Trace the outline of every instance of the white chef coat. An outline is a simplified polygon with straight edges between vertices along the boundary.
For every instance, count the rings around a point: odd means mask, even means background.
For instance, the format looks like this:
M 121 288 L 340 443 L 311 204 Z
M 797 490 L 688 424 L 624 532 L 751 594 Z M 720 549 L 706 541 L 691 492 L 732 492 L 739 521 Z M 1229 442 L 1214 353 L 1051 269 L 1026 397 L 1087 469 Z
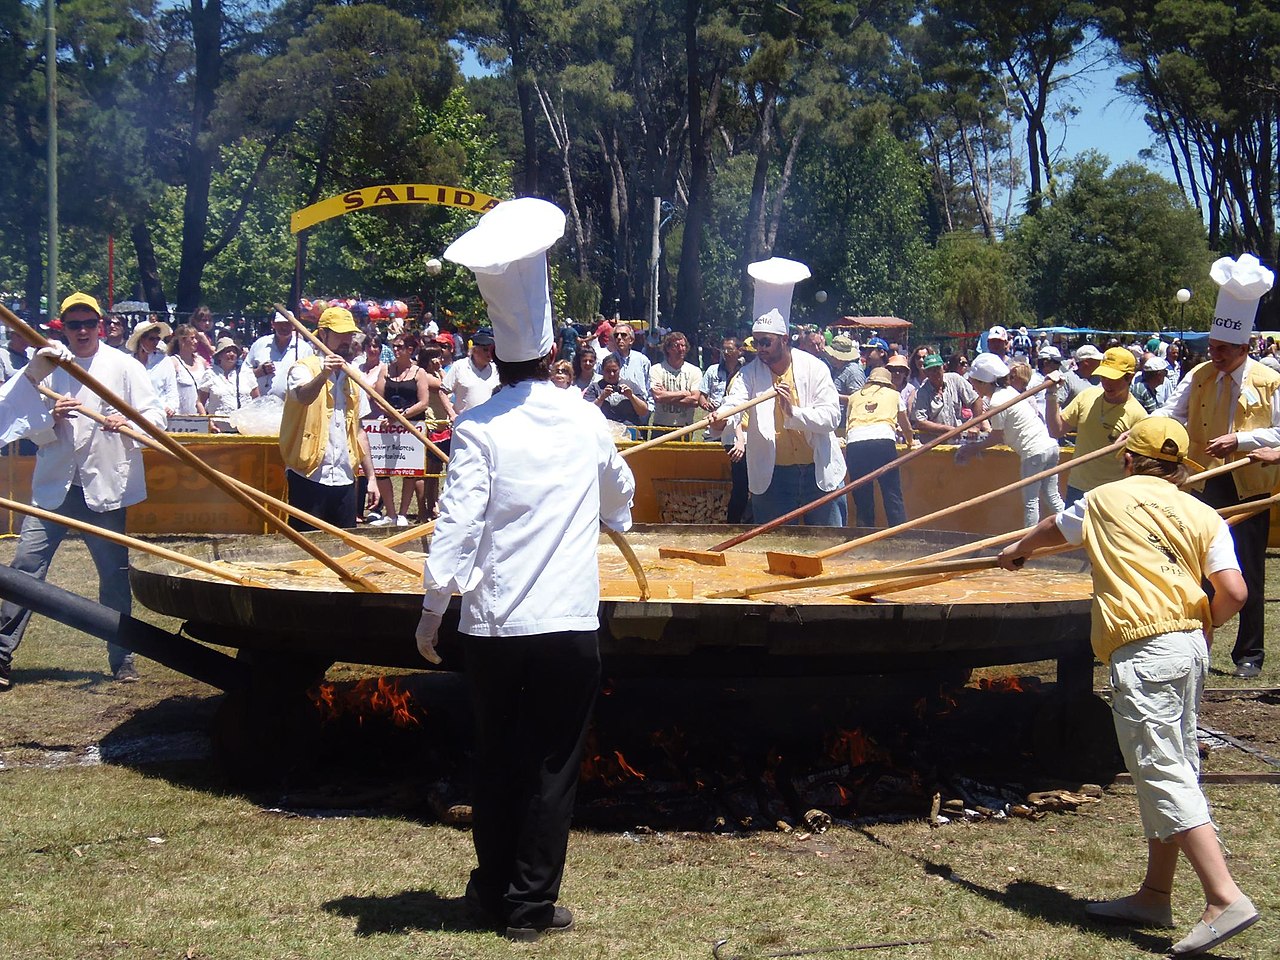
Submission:
M 461 632 L 477 636 L 518 636 L 598 629 L 599 582 L 597 552 L 600 522 L 615 530 L 628 530 L 635 483 L 631 470 L 621 458 L 598 410 L 575 394 L 543 381 L 526 381 L 501 389 L 482 405 L 460 416 L 454 423 L 450 462 L 438 519 L 424 571 L 424 609 L 443 613 L 453 592 L 462 594 Z
M 835 441 L 835 430 L 841 420 L 839 396 L 826 364 L 803 351 L 791 350 L 791 358 L 796 390 L 791 413 L 783 422 L 784 429 L 803 431 L 813 450 L 815 477 L 818 488 L 828 492 L 839 487 L 845 478 L 846 467 L 840 446 Z M 776 401 L 771 398 L 748 410 L 748 438 L 746 448 L 749 490 L 754 494 L 763 494 L 770 486 L 775 465 L 776 445 L 774 426 Z M 730 383 L 720 409 L 728 409 L 754 398 L 774 385 L 774 376 L 769 367 L 757 358 L 746 364 Z M 726 433 L 730 433 L 742 416 L 738 414 L 727 421 Z
M 31 433 L 29 437 L 39 445 L 33 479 L 33 504 L 52 511 L 60 507 L 73 481 L 83 487 L 86 504 L 95 512 L 105 512 L 139 503 L 147 497 L 141 445 L 119 433 L 105 431 L 100 424 L 85 415 L 54 421 L 52 428 Z M 139 362 L 117 350 L 101 344 L 92 358 L 76 358 L 76 362 L 101 384 L 121 398 L 154 425 L 163 428 L 167 425 L 166 415 L 145 368 Z M 107 416 L 119 413 L 64 370 L 56 369 L 42 383 L 59 394 L 74 396 L 86 408 Z

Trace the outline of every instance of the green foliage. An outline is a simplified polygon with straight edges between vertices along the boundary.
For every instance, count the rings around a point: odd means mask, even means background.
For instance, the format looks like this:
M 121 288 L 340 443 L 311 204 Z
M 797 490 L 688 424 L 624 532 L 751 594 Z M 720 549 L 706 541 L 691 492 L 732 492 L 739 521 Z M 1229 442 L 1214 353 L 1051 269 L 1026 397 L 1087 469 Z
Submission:
M 1030 300 L 1036 316 L 1046 323 L 1096 326 L 1111 329 L 1144 329 L 1171 323 L 1173 294 L 1179 287 L 1192 287 L 1205 276 L 1211 259 L 1203 223 L 1172 183 L 1136 164 L 1124 164 L 1109 172 L 1107 161 L 1095 153 L 1086 153 L 1064 168 L 1068 184 L 1049 205 L 1022 219 L 1011 239 L 1030 292 Z
M 932 311 L 917 328 L 917 334 L 922 331 L 980 331 L 995 324 L 1011 327 L 1028 322 L 1019 297 L 1022 292 L 1014 260 L 1006 244 L 991 242 L 974 233 L 954 232 L 941 237 L 933 252 L 934 303 Z
M 925 224 L 927 177 L 925 170 L 883 126 L 875 125 L 859 138 L 841 141 L 827 135 L 807 149 L 788 202 L 778 246 L 779 255 L 788 255 L 810 264 L 817 282 L 827 290 L 835 315 L 896 316 L 916 322 L 933 315 L 929 301 L 931 262 Z M 807 304 L 800 302 L 799 318 L 808 313 Z

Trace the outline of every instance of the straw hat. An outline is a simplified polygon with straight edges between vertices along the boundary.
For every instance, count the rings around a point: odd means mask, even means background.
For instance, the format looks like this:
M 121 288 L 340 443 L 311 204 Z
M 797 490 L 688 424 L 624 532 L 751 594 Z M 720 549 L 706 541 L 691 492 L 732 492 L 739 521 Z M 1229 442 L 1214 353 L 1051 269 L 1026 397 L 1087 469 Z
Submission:
M 239 351 L 239 346 L 234 339 L 227 337 L 222 337 L 217 340 L 212 356 L 215 358 L 228 349 Z
M 162 341 L 172 336 L 172 328 L 165 321 L 151 320 L 137 325 L 126 342 L 126 350 L 131 354 L 135 354 L 142 338 L 153 331 L 158 331 Z

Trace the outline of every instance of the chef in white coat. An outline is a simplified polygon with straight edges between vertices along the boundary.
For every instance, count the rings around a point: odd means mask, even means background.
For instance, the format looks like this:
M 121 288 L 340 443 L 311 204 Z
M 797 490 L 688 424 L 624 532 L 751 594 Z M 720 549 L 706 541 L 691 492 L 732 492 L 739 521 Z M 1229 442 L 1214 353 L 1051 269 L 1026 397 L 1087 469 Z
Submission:
M 493 327 L 500 388 L 487 402 L 460 415 L 454 423 L 449 470 L 424 575 L 424 608 L 416 639 L 423 657 L 437 663 L 436 635 L 451 595 L 461 594 L 460 640 L 475 713 L 476 782 L 473 794 L 473 838 L 478 862 L 467 888 L 467 900 L 479 917 L 515 940 L 532 940 L 573 927 L 572 912 L 557 904 L 583 744 L 599 682 L 597 549 L 601 522 L 618 531 L 629 529 L 634 480 L 596 408 L 549 382 L 555 350 L 545 251 L 564 234 L 565 214 L 544 200 L 523 198 L 499 204 L 445 251 L 445 258 L 474 270 Z
M 730 384 L 723 402 L 709 422 L 713 430 L 726 425 L 734 429 L 743 414 L 725 419 L 719 412 L 741 404 L 774 387 L 778 398 L 766 400 L 748 411 L 746 456 L 753 517 L 756 523 L 767 523 L 819 498 L 842 485 L 847 467 L 834 433 L 840 421 L 840 399 L 827 365 L 808 353 L 791 350 L 788 329 L 793 285 L 810 275 L 807 267 L 795 261 L 773 258 L 747 267 L 755 282 L 752 336 L 757 355 Z M 834 500 L 799 517 L 806 525 L 839 526 L 843 523 L 838 504 Z

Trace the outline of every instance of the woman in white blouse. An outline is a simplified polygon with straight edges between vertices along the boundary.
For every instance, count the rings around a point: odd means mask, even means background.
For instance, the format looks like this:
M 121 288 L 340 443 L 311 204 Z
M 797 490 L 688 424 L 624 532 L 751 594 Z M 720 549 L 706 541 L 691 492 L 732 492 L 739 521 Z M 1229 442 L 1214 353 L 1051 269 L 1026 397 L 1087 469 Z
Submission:
M 176 329 L 169 343 L 169 362 L 174 368 L 178 394 L 177 414 L 186 416 L 193 415 L 204 416 L 206 411 L 200 395 L 202 382 L 208 370 L 208 364 L 197 354 L 197 332 L 195 327 L 189 324 L 181 324 Z
M 256 375 L 242 362 L 240 347 L 231 337 L 223 337 L 216 342 L 212 366 L 207 370 L 200 386 L 202 394 L 206 397 L 205 408 L 207 414 L 225 416 L 259 395 Z

